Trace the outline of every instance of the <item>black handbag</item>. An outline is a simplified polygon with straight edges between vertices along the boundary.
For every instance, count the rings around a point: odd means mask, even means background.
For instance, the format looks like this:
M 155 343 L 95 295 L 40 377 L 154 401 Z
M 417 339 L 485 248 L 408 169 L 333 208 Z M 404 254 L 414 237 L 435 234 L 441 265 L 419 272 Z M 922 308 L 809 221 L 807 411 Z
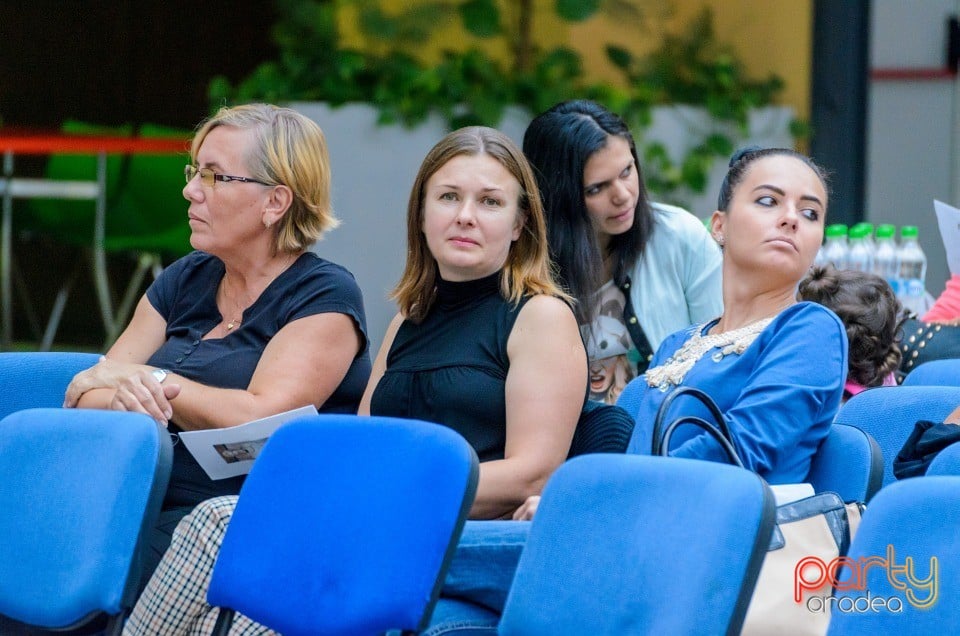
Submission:
M 651 454 L 667 456 L 670 446 L 669 442 L 676 429 L 685 424 L 690 424 L 702 429 L 714 438 L 725 452 L 731 464 L 744 467 L 735 448 L 724 418 L 720 410 L 711 397 L 700 389 L 684 386 L 679 386 L 667 396 L 661 404 L 655 418 Z M 711 423 L 701 418 L 687 415 L 677 418 L 665 425 L 664 422 L 673 403 L 681 396 L 688 396 L 699 401 L 708 409 L 716 424 Z

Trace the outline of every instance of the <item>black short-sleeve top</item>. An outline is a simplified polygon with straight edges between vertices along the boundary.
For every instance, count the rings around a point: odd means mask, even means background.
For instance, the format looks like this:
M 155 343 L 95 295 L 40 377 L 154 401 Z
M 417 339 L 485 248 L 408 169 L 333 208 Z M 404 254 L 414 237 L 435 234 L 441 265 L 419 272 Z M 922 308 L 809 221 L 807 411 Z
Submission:
M 529 298 L 525 296 L 518 304 L 507 300 L 500 294 L 500 274 L 495 274 L 482 279 L 464 282 L 439 281 L 436 300 L 424 320 L 419 325 L 407 320 L 400 326 L 388 354 L 385 373 L 378 383 L 371 400 L 371 414 L 418 419 L 443 424 L 457 431 L 472 445 L 481 461 L 503 459 L 506 433 L 505 383 L 509 367 L 507 342 L 518 314 Z
M 370 373 L 367 330 L 361 292 L 353 276 L 344 268 L 309 252 L 303 254 L 271 283 L 243 314 L 241 324 L 224 338 L 202 338 L 223 320 L 216 303 L 217 290 L 225 271 L 222 261 L 207 253 L 195 251 L 168 266 L 146 292 L 148 300 L 166 322 L 166 341 L 147 361 L 148 365 L 168 369 L 187 378 L 209 386 L 238 389 L 247 388 L 266 345 L 282 327 L 300 318 L 321 313 L 341 313 L 353 318 L 362 339 L 362 344 L 343 381 L 319 410 L 323 412 L 355 413 Z M 211 481 L 181 443 L 174 446 L 174 467 L 165 505 L 193 505 L 212 496 L 238 493 L 242 478 Z M 181 430 L 171 421 L 171 433 Z

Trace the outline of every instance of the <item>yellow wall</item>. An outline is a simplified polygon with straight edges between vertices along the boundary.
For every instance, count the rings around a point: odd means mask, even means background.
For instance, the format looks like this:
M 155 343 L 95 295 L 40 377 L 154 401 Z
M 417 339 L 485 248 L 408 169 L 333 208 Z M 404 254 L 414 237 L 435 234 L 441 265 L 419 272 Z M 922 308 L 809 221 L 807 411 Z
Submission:
M 632 24 L 618 24 L 602 16 L 597 16 L 583 24 L 569 26 L 569 36 L 583 54 L 586 68 L 603 78 L 616 79 L 616 72 L 606 59 L 603 47 L 608 43 L 620 45 L 640 54 L 655 48 L 663 31 L 677 32 L 705 6 L 712 7 L 717 41 L 731 45 L 743 61 L 750 77 L 764 78 L 773 73 L 785 80 L 785 86 L 779 101 L 795 108 L 799 117 L 806 119 L 809 114 L 813 11 L 812 0 L 674 0 L 667 4 L 672 6 L 672 18 L 647 20 L 647 29 Z M 659 3 L 646 1 L 642 5 L 655 5 Z
M 751 77 L 764 78 L 773 73 L 784 79 L 785 86 L 779 101 L 794 108 L 803 120 L 809 117 L 813 8 L 812 0 L 632 0 L 650 16 L 642 25 L 599 15 L 581 24 L 566 23 L 554 17 L 551 7 L 555 0 L 533 0 L 537 11 L 534 24 L 535 40 L 543 48 L 564 45 L 577 49 L 583 57 L 585 69 L 599 79 L 621 82 L 618 73 L 607 60 L 604 49 L 607 44 L 616 44 L 641 55 L 655 47 L 664 31 L 677 31 L 705 6 L 712 7 L 717 40 L 733 47 L 743 61 Z M 428 46 L 416 51 L 426 59 L 435 59 L 442 48 L 459 48 L 472 45 L 480 46 L 493 57 L 504 60 L 510 57 L 502 38 L 484 40 L 467 36 L 455 23 L 440 26 Z M 408 6 L 420 0 L 381 0 L 386 10 L 393 10 Z M 348 40 L 360 41 L 348 12 L 344 21 L 344 34 Z M 501 8 L 508 18 L 513 12 L 514 0 L 499 0 Z

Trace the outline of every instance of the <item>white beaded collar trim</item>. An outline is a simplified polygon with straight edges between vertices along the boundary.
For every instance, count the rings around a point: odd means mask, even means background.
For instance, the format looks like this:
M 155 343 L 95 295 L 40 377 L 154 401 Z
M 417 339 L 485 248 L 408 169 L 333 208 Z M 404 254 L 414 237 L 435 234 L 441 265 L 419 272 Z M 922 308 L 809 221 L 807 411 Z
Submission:
M 715 348 L 720 349 L 711 356 L 714 362 L 720 362 L 724 356 L 731 354 L 742 354 L 774 317 L 768 317 L 749 324 L 737 329 L 717 334 L 702 335 L 707 322 L 697 326 L 692 335 L 675 353 L 662 364 L 645 372 L 645 380 L 650 387 L 657 387 L 662 391 L 667 391 L 670 387 L 679 385 L 686 375 L 705 353 Z

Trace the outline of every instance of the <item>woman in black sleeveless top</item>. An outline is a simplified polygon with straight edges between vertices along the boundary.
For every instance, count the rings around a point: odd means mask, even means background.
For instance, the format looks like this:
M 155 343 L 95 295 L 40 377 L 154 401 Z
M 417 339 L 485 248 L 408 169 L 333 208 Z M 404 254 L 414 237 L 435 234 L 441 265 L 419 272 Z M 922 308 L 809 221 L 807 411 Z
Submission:
M 507 516 L 523 502 L 526 494 L 539 493 L 552 471 L 566 458 L 586 393 L 586 355 L 568 299 L 553 282 L 548 259 L 543 210 L 535 179 L 521 151 L 509 138 L 494 129 L 474 127 L 454 131 L 437 144 L 425 158 L 413 187 L 408 208 L 408 247 L 406 268 L 394 294 L 400 306 L 377 357 L 359 413 L 417 418 L 449 426 L 465 437 L 476 450 L 481 461 L 480 482 L 471 517 L 480 519 Z

